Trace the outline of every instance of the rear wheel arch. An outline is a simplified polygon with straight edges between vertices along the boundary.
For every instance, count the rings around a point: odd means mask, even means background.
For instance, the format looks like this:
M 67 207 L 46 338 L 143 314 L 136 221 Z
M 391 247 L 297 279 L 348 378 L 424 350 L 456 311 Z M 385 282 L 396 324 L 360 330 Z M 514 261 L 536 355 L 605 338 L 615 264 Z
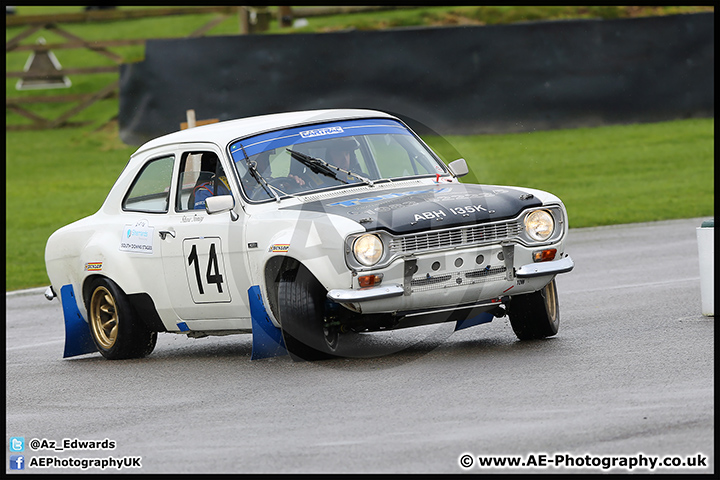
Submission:
M 158 332 L 150 330 L 139 317 L 138 313 L 121 287 L 109 278 L 101 275 L 92 275 L 86 279 L 83 285 L 83 295 L 88 317 L 88 324 L 94 343 L 104 358 L 113 359 L 139 358 L 150 354 L 155 346 Z
M 159 332 L 166 332 L 167 330 L 158 313 L 153 299 L 149 294 L 145 293 L 127 294 L 123 288 L 114 280 L 104 275 L 97 274 L 93 274 L 84 279 L 82 287 L 82 300 L 88 314 L 93 287 L 99 279 L 104 279 L 112 281 L 122 292 L 127 298 L 131 305 L 135 310 L 139 319 L 142 321 L 149 330 Z
M 83 304 L 89 313 L 89 308 L 90 300 L 92 293 L 93 286 L 96 284 L 99 279 L 106 278 L 105 276 L 97 274 L 93 274 L 95 275 L 90 275 L 85 278 L 82 285 L 82 294 Z

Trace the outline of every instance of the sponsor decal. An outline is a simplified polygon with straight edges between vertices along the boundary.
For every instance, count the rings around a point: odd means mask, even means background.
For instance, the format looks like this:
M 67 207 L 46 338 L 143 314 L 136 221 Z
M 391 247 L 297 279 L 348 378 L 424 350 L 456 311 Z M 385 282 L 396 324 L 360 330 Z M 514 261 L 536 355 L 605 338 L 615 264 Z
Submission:
M 300 131 L 299 133 L 302 138 L 309 138 L 328 135 L 343 133 L 344 131 L 342 127 L 338 126 L 333 126 L 335 127 L 330 127 L 310 130 L 304 131 Z
M 153 239 L 154 227 L 150 227 L 148 220 L 144 219 L 134 224 L 126 225 L 123 230 L 119 250 L 134 253 L 153 254 Z
M 287 253 L 289 250 L 289 244 L 274 244 L 270 247 L 269 251 L 275 253 Z
M 89 262 L 85 264 L 85 271 L 101 271 L 102 269 L 102 262 Z

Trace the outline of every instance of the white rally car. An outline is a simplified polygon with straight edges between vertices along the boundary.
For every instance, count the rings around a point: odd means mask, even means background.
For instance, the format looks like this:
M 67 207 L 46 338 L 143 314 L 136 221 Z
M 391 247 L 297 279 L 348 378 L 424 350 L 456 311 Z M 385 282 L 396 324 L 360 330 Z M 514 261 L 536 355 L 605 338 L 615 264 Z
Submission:
M 66 326 L 65 357 L 98 351 L 108 359 L 142 357 L 153 351 L 159 331 L 197 337 L 251 332 L 253 339 L 252 359 L 288 353 L 295 359 L 311 360 L 343 355 L 343 344 L 359 333 L 454 321 L 458 330 L 507 315 L 518 339 L 536 339 L 557 334 L 560 314 L 554 276 L 572 270 L 573 262 L 563 248 L 569 226 L 565 207 L 557 197 L 543 191 L 518 187 L 463 184 L 457 179 L 469 171 L 463 158 L 446 166 L 432 150 L 400 120 L 383 112 L 366 110 L 319 110 L 268 115 L 222 122 L 168 134 L 144 144 L 132 156 L 98 212 L 55 231 L 46 244 L 45 261 L 51 284 L 44 295 L 50 299 L 60 295 Z

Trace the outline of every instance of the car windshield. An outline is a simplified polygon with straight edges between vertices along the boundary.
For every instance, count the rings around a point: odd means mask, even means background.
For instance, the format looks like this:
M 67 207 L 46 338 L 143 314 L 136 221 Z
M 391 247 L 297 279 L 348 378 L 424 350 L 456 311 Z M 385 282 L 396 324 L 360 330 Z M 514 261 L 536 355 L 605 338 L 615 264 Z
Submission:
M 411 177 L 443 175 L 447 173 L 444 165 L 402 124 L 392 119 L 358 119 L 291 128 L 270 132 L 239 140 L 230 145 L 230 151 L 247 197 L 252 201 L 278 199 L 283 196 L 353 184 L 372 184 L 377 181 L 398 179 Z

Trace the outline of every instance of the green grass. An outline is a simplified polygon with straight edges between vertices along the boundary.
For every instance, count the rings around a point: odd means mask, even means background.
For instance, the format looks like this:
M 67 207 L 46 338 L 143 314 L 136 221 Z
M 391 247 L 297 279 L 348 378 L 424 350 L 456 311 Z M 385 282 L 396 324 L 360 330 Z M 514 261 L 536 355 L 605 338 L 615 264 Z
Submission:
M 567 207 L 571 228 L 708 216 L 714 214 L 714 119 L 690 119 L 678 121 L 647 124 L 626 125 L 488 136 L 445 137 L 469 163 L 471 170 L 468 180 L 480 183 L 523 186 L 549 191 L 561 198 Z
M 39 132 L 7 132 L 6 138 L 6 289 L 11 290 L 47 284 L 44 262 L 44 247 L 49 235 L 59 227 L 93 213 L 99 209 L 109 189 L 127 162 L 129 156 L 135 149 L 106 140 L 103 134 L 77 129 L 58 129 Z

